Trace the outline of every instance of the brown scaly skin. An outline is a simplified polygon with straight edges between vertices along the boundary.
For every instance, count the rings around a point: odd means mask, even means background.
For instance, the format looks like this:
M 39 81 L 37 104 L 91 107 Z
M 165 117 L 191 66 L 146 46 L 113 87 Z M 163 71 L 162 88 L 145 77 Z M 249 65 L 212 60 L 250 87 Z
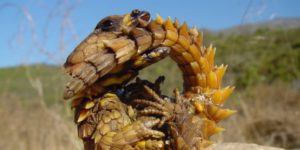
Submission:
M 66 85 L 64 96 L 65 99 L 75 99 L 90 96 L 98 96 L 107 91 L 112 87 L 123 85 L 137 75 L 139 70 L 167 56 L 171 48 L 162 46 L 150 48 L 150 44 L 152 39 L 150 33 L 143 32 L 143 30 L 139 31 L 149 21 L 150 17 L 148 12 L 133 11 L 132 13 L 119 16 L 110 16 L 105 18 L 100 21 L 93 32 L 82 42 L 74 50 L 68 57 L 64 66 L 66 71 L 72 78 Z M 133 40 L 128 36 L 132 36 Z M 138 62 L 143 61 L 142 64 Z
M 211 46 L 207 48 L 202 46 L 202 34 L 198 32 L 196 28 L 188 29 L 186 22 L 181 26 L 177 20 L 173 23 L 169 17 L 166 21 L 159 16 L 154 20 L 150 20 L 150 16 L 148 12 L 135 10 L 131 14 L 127 14 L 122 16 L 110 16 L 104 19 L 97 25 L 96 30 L 77 47 L 68 58 L 65 64 L 66 71 L 73 78 L 67 83 L 64 97 L 67 99 L 73 99 L 73 105 L 76 109 L 76 121 L 79 126 L 97 112 L 90 113 L 96 105 L 89 103 L 94 103 L 97 97 L 101 103 L 104 94 L 110 91 L 116 92 L 116 87 L 121 87 L 136 76 L 139 70 L 163 58 L 170 53 L 170 57 L 176 62 L 183 73 L 184 85 L 183 98 L 191 105 L 188 110 L 195 109 L 192 118 L 197 114 L 201 119 L 204 125 L 203 130 L 212 133 L 219 128 L 215 126 L 206 124 L 216 123 L 232 114 L 234 112 L 221 107 L 227 98 L 232 92 L 233 88 L 229 87 L 221 89 L 221 81 L 227 66 L 222 65 L 218 67 L 214 65 L 215 48 Z M 139 124 L 132 128 L 136 134 L 126 134 L 140 141 L 130 145 L 144 145 L 148 142 L 147 136 L 144 132 L 138 133 L 145 123 L 150 120 L 153 125 L 146 128 L 150 130 L 157 125 L 157 127 L 162 127 L 167 122 L 171 122 L 180 115 L 174 115 L 178 111 L 171 101 L 166 104 L 163 100 L 159 100 L 159 95 L 154 97 L 154 104 L 147 100 L 140 100 L 135 102 L 145 106 L 145 111 L 140 111 L 140 114 L 149 115 L 161 115 L 161 120 L 157 122 L 149 117 L 145 117 L 149 119 L 132 118 L 127 114 L 119 110 L 121 108 L 116 109 L 129 118 L 129 123 L 125 121 L 119 124 L 123 127 Z M 177 141 L 177 143 L 185 143 L 189 140 L 186 136 L 182 136 L 181 126 L 170 125 L 171 137 L 170 141 Z M 111 128 L 109 130 L 117 134 L 124 131 L 121 127 L 115 130 Z M 110 143 L 104 142 L 104 144 L 111 148 Z M 102 108 L 96 111 L 102 114 Z M 202 135 L 201 138 L 205 138 L 210 136 Z M 141 134 L 142 139 L 135 136 Z M 182 122 L 182 126 L 189 120 Z M 115 123 L 108 123 L 109 127 Z M 146 90 L 151 93 L 155 93 L 150 90 Z M 180 149 L 180 145 L 174 149 Z M 186 111 L 184 114 L 189 116 Z M 176 104 L 182 104 L 175 101 Z
M 107 93 L 102 97 L 93 101 L 87 101 L 84 103 L 82 103 L 76 108 L 75 119 L 78 123 L 78 131 L 79 137 L 83 139 L 85 149 L 90 150 L 94 150 L 129 149 L 143 149 L 143 146 L 147 147 L 151 147 L 155 149 L 162 149 L 164 145 L 161 139 L 165 136 L 162 132 L 150 129 L 157 125 L 160 121 L 159 118 L 143 116 L 137 118 L 135 110 L 121 102 L 119 98 L 116 94 L 112 93 Z
M 158 123 L 159 119 L 151 117 L 141 117 L 137 119 L 134 116 L 135 113 L 120 101 L 116 94 L 111 93 L 107 93 L 102 96 L 101 93 L 108 91 L 111 85 L 118 85 L 137 75 L 136 71 L 165 57 L 169 51 L 169 47 L 159 47 L 152 49 L 137 56 L 135 56 L 135 59 L 144 60 L 144 63 L 136 65 L 132 68 L 130 67 L 134 62 L 136 60 L 130 60 L 124 63 L 123 54 L 114 54 L 118 63 L 118 66 L 114 66 L 116 71 L 112 70 L 112 73 L 106 76 L 97 74 L 104 70 L 107 74 L 106 67 L 111 67 L 111 53 L 106 49 L 99 49 L 95 51 L 89 47 L 94 43 L 89 39 L 97 37 L 97 41 L 93 44 L 103 44 L 104 40 L 115 34 L 119 34 L 121 39 L 124 33 L 119 31 L 128 30 L 133 27 L 123 25 L 120 23 L 108 32 L 106 29 L 102 32 L 98 30 L 107 19 L 112 20 L 116 19 L 118 23 L 125 18 L 120 19 L 120 16 L 112 16 L 104 19 L 97 25 L 96 30 L 86 41 L 82 42 L 68 58 L 65 64 L 66 70 L 74 78 L 67 84 L 65 98 L 67 98 L 75 92 L 79 92 L 73 96 L 72 106 L 76 108 L 75 114 L 75 121 L 78 125 L 78 133 L 85 143 L 85 149 L 130 149 L 133 147 L 140 149 L 150 148 L 157 149 L 163 148 L 163 143 L 160 139 L 165 135 L 160 132 L 150 129 Z M 118 41 L 112 46 L 117 46 L 121 43 L 121 46 L 130 47 L 122 42 Z M 131 24 L 139 25 L 135 21 L 136 17 L 130 17 L 134 19 Z M 103 77 L 93 84 L 94 79 L 102 76 Z M 110 95 L 110 100 L 106 100 L 108 95 Z M 138 12 L 142 15 L 147 12 Z M 119 51 L 127 51 L 126 48 Z M 123 24 L 127 23 L 129 21 L 124 21 Z M 87 88 L 83 91 L 79 91 L 82 89 Z M 87 46 L 86 43 L 92 44 Z M 105 107 L 101 105 L 105 103 Z M 138 20 L 140 24 L 142 22 Z M 95 89 L 95 95 L 93 92 Z

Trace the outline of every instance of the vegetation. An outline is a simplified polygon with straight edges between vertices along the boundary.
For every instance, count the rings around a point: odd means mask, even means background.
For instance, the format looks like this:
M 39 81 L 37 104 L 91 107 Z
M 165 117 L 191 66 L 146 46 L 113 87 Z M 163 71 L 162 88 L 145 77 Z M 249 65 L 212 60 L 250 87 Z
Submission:
M 271 30 L 266 28 L 264 29 L 257 29 L 253 34 L 242 35 L 222 36 L 222 34 L 215 36 L 210 36 L 205 40 L 213 43 L 219 49 L 217 52 L 217 62 L 221 62 L 229 65 L 230 78 L 234 78 L 236 86 L 244 88 L 255 84 L 280 82 L 291 83 L 300 77 L 300 29 L 282 30 Z
M 231 100 L 227 101 L 229 106 L 238 110 L 238 112 L 235 116 L 223 123 L 223 125 L 227 130 L 224 134 L 216 138 L 222 141 L 233 142 L 252 142 L 265 145 L 270 145 L 288 148 L 295 148 L 300 147 L 299 127 L 300 123 L 299 119 L 300 113 L 298 109 L 300 105 L 299 85 L 300 73 L 300 28 L 296 29 L 282 30 L 271 30 L 266 28 L 262 28 L 253 33 L 234 35 L 225 35 L 221 33 L 204 33 L 206 46 L 211 43 L 217 47 L 216 64 L 228 64 L 229 66 L 225 79 L 224 85 L 233 85 L 237 86 L 237 90 Z M 30 147 L 30 138 L 35 141 L 46 144 L 49 141 L 58 146 L 56 149 L 75 149 L 81 146 L 76 139 L 76 130 L 72 123 L 72 114 L 68 104 L 62 100 L 62 95 L 63 85 L 66 79 L 61 68 L 56 66 L 40 65 L 35 65 L 31 66 L 23 66 L 0 69 L 0 116 L 4 117 L 0 123 L 0 132 L 5 134 L 5 139 L 0 142 L 0 149 L 20 149 L 20 145 L 24 145 L 31 149 L 46 149 L 43 147 Z M 174 88 L 182 85 L 181 73 L 178 68 L 172 60 L 167 59 L 163 61 L 151 66 L 140 73 L 141 78 L 152 80 L 156 79 L 160 75 L 166 75 L 166 80 L 163 86 L 164 93 L 171 95 Z M 37 132 L 49 137 L 44 139 L 34 135 L 30 136 L 24 129 L 29 129 Z M 66 141 L 67 145 L 59 147 L 62 141 Z M 50 124 L 54 121 L 58 121 L 60 125 Z M 6 128 L 12 124 L 17 125 L 13 128 Z M 54 128 L 48 131 L 43 127 Z M 7 141 L 15 141 L 19 144 L 14 144 Z M 61 136 L 73 138 L 56 138 Z M 48 132 L 53 132 L 50 134 L 45 134 Z M 44 108 L 40 110 L 35 108 Z M 14 134 L 10 134 L 13 130 Z

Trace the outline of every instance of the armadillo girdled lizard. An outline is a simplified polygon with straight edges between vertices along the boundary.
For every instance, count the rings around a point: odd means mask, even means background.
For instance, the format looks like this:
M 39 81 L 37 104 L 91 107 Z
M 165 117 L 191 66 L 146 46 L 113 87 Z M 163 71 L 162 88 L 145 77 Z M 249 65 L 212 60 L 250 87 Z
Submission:
M 73 78 L 67 83 L 64 97 L 67 99 L 72 99 L 72 104 L 76 109 L 76 114 L 75 121 L 78 123 L 80 135 L 83 139 L 98 141 L 105 137 L 109 137 L 100 146 L 104 149 L 111 149 L 115 148 L 125 143 L 131 148 L 140 146 L 141 147 L 148 145 L 148 148 L 154 148 L 149 145 L 160 145 L 165 143 L 164 135 L 159 128 L 164 125 L 166 120 L 170 128 L 172 140 L 178 143 L 186 143 L 187 137 L 182 135 L 184 126 L 188 126 L 189 122 L 193 124 L 193 120 L 201 120 L 201 124 L 194 125 L 202 128 L 201 134 L 206 134 L 200 136 L 202 141 L 209 143 L 206 139 L 213 133 L 222 130 L 216 126 L 217 122 L 231 115 L 234 111 L 227 109 L 223 109 L 221 106 L 233 91 L 233 87 L 221 88 L 221 81 L 227 67 L 223 65 L 219 66 L 214 65 L 215 48 L 211 46 L 207 48 L 202 45 L 202 34 L 195 28 L 189 29 L 186 23 L 180 24 L 177 19 L 173 23 L 169 17 L 166 21 L 158 15 L 155 20 L 151 20 L 149 12 L 143 11 L 135 10 L 128 14 L 111 16 L 105 18 L 99 22 L 94 31 L 81 43 L 77 47 L 68 58 L 65 64 L 66 72 Z M 188 103 L 186 113 L 180 113 L 174 112 L 173 105 L 187 105 L 177 99 L 170 101 L 158 100 L 161 95 L 157 94 L 151 94 L 157 101 L 146 99 L 141 99 L 136 102 L 146 107 L 141 113 L 146 115 L 138 118 L 136 110 L 123 102 L 114 94 L 119 89 L 125 86 L 127 82 L 137 76 L 139 70 L 164 58 L 168 55 L 177 63 L 182 72 L 184 81 L 184 89 L 182 99 Z M 177 117 L 177 124 L 181 115 L 187 115 L 189 119 L 185 121 L 181 121 L 181 125 L 172 125 L 172 120 Z M 104 107 L 100 103 L 106 103 L 107 94 L 114 95 L 114 101 L 109 101 L 109 105 Z M 99 121 L 96 125 L 88 122 L 90 118 L 95 119 L 91 122 Z M 103 132 L 100 137 L 97 137 L 96 131 Z M 146 88 L 149 93 L 154 93 L 150 88 Z M 100 117 L 94 117 L 93 114 L 101 114 Z M 165 107 L 168 102 L 172 109 Z M 152 117 L 158 115 L 164 116 L 162 118 Z M 124 142 L 124 137 L 131 140 Z M 119 141 L 115 143 L 115 135 Z M 182 136 L 175 137 L 175 133 Z M 103 122 L 101 127 L 97 126 Z M 107 109 L 108 106 L 114 109 Z M 114 122 L 114 119 L 119 120 Z M 179 145 L 177 148 L 181 149 Z

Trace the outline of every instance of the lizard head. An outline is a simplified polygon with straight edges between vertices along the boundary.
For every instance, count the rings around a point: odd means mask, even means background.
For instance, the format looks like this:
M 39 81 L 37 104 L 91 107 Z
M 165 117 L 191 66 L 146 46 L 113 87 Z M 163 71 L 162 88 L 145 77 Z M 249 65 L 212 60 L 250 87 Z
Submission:
M 95 29 L 95 31 L 106 32 L 130 32 L 131 29 L 138 26 L 146 27 L 150 20 L 150 13 L 146 11 L 141 11 L 137 9 L 135 9 L 130 13 L 123 15 L 115 15 L 106 17 L 100 21 L 97 25 Z

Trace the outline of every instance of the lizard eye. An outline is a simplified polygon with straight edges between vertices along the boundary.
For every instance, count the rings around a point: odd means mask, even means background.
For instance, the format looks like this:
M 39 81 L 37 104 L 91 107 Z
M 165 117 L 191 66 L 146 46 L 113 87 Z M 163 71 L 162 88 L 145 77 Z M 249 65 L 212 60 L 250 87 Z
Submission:
M 108 20 L 101 21 L 96 27 L 95 30 L 97 29 L 101 29 L 103 31 L 109 31 L 113 29 L 114 27 L 114 22 L 113 21 L 108 19 Z

